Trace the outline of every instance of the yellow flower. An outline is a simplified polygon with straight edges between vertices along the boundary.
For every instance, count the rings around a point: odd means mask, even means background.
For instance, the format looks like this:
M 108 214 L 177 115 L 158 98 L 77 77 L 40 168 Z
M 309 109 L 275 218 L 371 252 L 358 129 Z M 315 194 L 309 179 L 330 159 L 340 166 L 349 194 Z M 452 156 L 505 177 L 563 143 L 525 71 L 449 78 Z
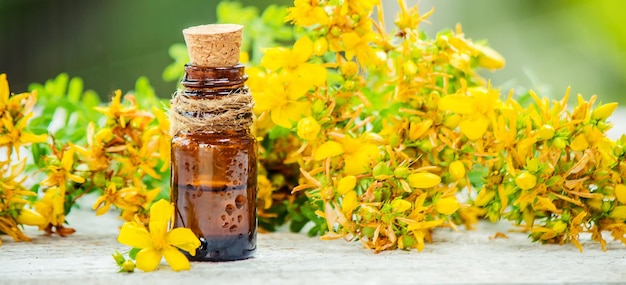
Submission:
M 105 107 L 94 107 L 95 110 L 107 116 L 111 120 L 118 121 L 121 127 L 125 128 L 128 122 L 134 117 L 138 114 L 137 109 L 135 105 L 128 107 L 123 108 L 121 101 L 121 90 L 115 90 L 115 95 L 112 100 L 109 106 Z
M 144 143 L 138 151 L 133 145 L 127 144 L 126 149 L 129 155 L 117 158 L 118 162 L 122 165 L 122 170 L 121 168 L 118 175 L 127 175 L 131 176 L 136 174 L 140 170 L 152 177 L 156 179 L 160 179 L 161 177 L 154 169 L 157 163 L 153 156 L 155 152 L 155 146 L 151 146 L 148 144 Z
M 73 167 L 74 161 L 74 155 L 75 151 L 71 148 L 63 151 L 60 164 L 59 166 L 53 165 L 49 165 L 47 168 L 52 171 L 47 178 L 40 183 L 41 186 L 51 187 L 58 186 L 63 196 L 65 195 L 66 185 L 69 181 L 73 181 L 77 183 L 85 183 L 85 178 L 74 174 L 71 172 Z
M 42 229 L 47 225 L 58 226 L 62 226 L 65 221 L 65 211 L 64 209 L 65 195 L 59 187 L 54 187 L 47 189 L 42 199 L 38 200 L 35 204 L 35 210 L 45 219 L 45 223 L 39 228 Z
M 448 95 L 441 98 L 438 106 L 440 110 L 447 111 L 463 115 L 463 119 L 459 125 L 461 132 L 471 140 L 475 140 L 482 137 L 489 127 L 491 119 L 494 115 L 495 109 L 500 102 L 498 91 L 490 88 L 478 87 L 469 87 L 466 92 L 459 91 L 459 94 Z
M 306 117 L 299 120 L 297 126 L 297 133 L 299 137 L 305 140 L 311 141 L 316 139 L 318 134 L 320 130 L 320 126 L 318 122 L 313 118 L 309 116 L 310 117 Z
M 131 187 L 123 188 L 118 191 L 115 183 L 109 182 L 107 188 L 104 192 L 103 195 L 98 198 L 91 208 L 96 211 L 96 215 L 101 215 L 107 212 L 113 204 L 114 205 L 123 209 L 129 209 L 133 210 L 138 207 L 128 203 L 124 199 L 126 195 L 132 195 L 137 192 L 136 189 Z
M 355 32 L 342 33 L 341 38 L 344 45 L 346 59 L 351 60 L 356 56 L 358 62 L 363 65 L 376 65 L 380 63 L 377 62 L 378 58 L 374 49 L 371 44 L 376 38 L 375 34 L 371 33 L 371 32 L 364 35 L 359 35 Z
M 295 24 L 301 26 L 305 27 L 317 24 L 323 25 L 327 25 L 330 23 L 330 19 L 322 7 L 319 6 L 318 0 L 294 0 L 294 7 L 288 8 L 288 14 L 285 20 L 290 21 Z
M 395 24 L 399 29 L 402 32 L 412 37 L 417 37 L 418 27 L 420 23 L 431 15 L 435 11 L 432 9 L 428 12 L 420 16 L 417 4 L 409 9 L 407 9 L 405 1 L 398 1 L 400 8 L 400 12 L 396 18 Z
M 296 81 L 300 85 L 304 86 L 307 90 L 314 86 L 324 86 L 327 75 L 327 69 L 320 64 L 308 63 L 314 51 L 314 44 L 307 36 L 303 36 L 294 43 L 293 49 L 281 47 L 270 48 L 264 49 L 264 55 L 261 61 L 261 65 L 273 71 L 281 71 L 282 75 L 288 77 L 292 81 Z
M 170 123 L 169 118 L 161 108 L 152 107 L 152 111 L 157 119 L 157 129 L 159 130 L 156 135 L 158 138 L 159 149 L 159 154 L 160 158 L 164 163 L 160 171 L 162 172 L 166 170 L 169 165 L 171 153 L 170 146 L 171 148 Z M 148 136 L 148 138 L 144 138 L 144 144 L 148 142 L 152 139 L 152 136 Z M 146 134 L 151 134 L 148 130 Z
M 255 108 L 257 113 L 269 112 L 272 121 L 277 125 L 287 128 L 291 128 L 293 123 L 299 120 L 301 117 L 310 115 L 311 107 L 309 102 L 305 100 L 309 86 L 304 85 L 293 82 L 289 83 L 282 80 L 275 74 L 268 78 L 266 85 L 263 90 L 253 93 L 256 104 Z
M 268 178 L 264 175 L 260 175 L 257 177 L 258 193 L 258 198 L 262 203 L 263 204 L 259 203 L 260 206 L 261 204 L 263 209 L 269 209 L 272 205 L 273 200 L 272 198 L 272 194 L 274 190 L 274 188 Z
M 31 143 L 41 143 L 47 141 L 47 135 L 37 135 L 27 132 L 23 130 L 25 128 L 28 121 L 33 115 L 33 113 L 29 113 L 27 114 L 17 122 L 17 125 L 14 124 L 14 120 L 9 112 L 3 114 L 0 121 L 1 125 L 5 128 L 5 133 L 0 135 L 0 146 L 8 145 L 7 151 L 10 153 L 11 149 L 14 149 L 19 158 L 19 150 L 20 146 Z
M 377 145 L 367 141 L 366 136 L 356 139 L 355 138 L 345 137 L 341 139 L 341 143 L 330 141 L 326 142 L 318 147 L 314 154 L 314 160 L 321 160 L 342 154 L 344 159 L 344 173 L 347 175 L 356 175 L 365 173 L 370 169 L 372 164 L 380 155 L 380 151 Z
M 109 166 L 109 158 L 106 154 L 107 151 L 112 151 L 114 150 L 105 148 L 106 143 L 112 139 L 113 135 L 111 129 L 105 128 L 99 131 L 95 135 L 95 126 L 93 122 L 88 123 L 86 138 L 87 137 L 88 146 L 84 147 L 72 144 L 69 144 L 86 161 L 88 166 L 91 171 L 99 171 L 105 169 Z
M 126 222 L 121 229 L 117 240 L 121 243 L 132 247 L 141 249 L 136 256 L 136 267 L 144 271 L 153 271 L 157 268 L 163 256 L 174 271 L 187 270 L 191 267 L 187 257 L 178 250 L 183 250 L 194 256 L 196 251 L 200 245 L 200 241 L 190 229 L 186 228 L 177 228 L 168 232 L 168 225 L 172 218 L 173 212 L 173 208 L 171 204 L 164 200 L 158 200 L 150 209 L 149 231 L 140 223 L 134 222 Z

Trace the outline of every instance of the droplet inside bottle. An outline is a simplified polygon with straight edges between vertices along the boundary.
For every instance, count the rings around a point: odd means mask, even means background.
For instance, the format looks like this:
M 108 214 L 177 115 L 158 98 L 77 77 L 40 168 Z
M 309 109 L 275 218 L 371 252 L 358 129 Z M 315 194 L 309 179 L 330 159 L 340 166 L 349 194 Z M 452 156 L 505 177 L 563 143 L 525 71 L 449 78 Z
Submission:
M 229 205 L 226 205 L 225 210 L 226 211 L 228 215 L 232 215 L 232 214 L 235 210 L 235 206 L 231 204 L 227 204 Z
M 241 209 L 245 203 L 246 201 L 245 197 L 243 195 L 239 194 L 235 199 L 235 204 L 238 209 Z

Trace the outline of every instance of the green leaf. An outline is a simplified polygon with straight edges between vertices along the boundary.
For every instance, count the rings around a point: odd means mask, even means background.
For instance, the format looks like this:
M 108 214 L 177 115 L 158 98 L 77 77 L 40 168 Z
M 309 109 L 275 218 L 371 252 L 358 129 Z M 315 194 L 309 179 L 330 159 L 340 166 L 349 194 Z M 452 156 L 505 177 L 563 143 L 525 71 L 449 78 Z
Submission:
M 240 2 L 232 1 L 220 1 L 216 9 L 217 23 L 228 23 L 241 24 L 245 26 L 248 23 L 259 16 L 258 8 L 251 6 L 244 8 Z
M 66 92 L 68 84 L 69 78 L 68 74 L 64 73 L 60 73 L 54 80 L 51 86 L 52 87 L 52 91 L 51 93 L 56 97 L 60 97 L 66 95 Z
M 128 254 L 130 259 L 135 260 L 136 260 L 136 256 L 139 252 L 142 249 L 136 248 L 132 248 L 129 252 Z
M 76 104 L 80 101 L 80 98 L 83 92 L 83 81 L 81 78 L 77 77 L 73 77 L 69 82 L 68 90 L 67 93 L 67 97 L 70 102 Z
M 261 18 L 268 26 L 276 27 L 280 27 L 284 25 L 284 20 L 287 15 L 287 9 L 283 6 L 278 6 L 274 4 L 267 7 L 262 13 Z
M 93 107 L 95 107 L 101 104 L 101 101 L 98 95 L 97 95 L 95 91 L 91 90 L 86 90 L 88 91 L 85 91 L 82 97 L 82 105 L 86 111 L 87 111 L 92 114 L 97 114 L 97 112 L 93 112 Z

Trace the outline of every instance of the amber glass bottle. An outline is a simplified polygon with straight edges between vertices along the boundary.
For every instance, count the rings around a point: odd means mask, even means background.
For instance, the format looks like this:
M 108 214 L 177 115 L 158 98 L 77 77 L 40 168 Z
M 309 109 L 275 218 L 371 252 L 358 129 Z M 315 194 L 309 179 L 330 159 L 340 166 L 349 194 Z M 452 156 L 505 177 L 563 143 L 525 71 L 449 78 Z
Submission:
M 256 142 L 248 127 L 240 129 L 219 129 L 213 130 L 207 125 L 207 130 L 190 132 L 180 131 L 174 134 L 172 141 L 171 194 L 175 209 L 174 227 L 188 227 L 198 236 L 202 243 L 194 256 L 188 255 L 189 260 L 208 261 L 221 261 L 245 259 L 251 257 L 256 249 L 257 219 L 256 214 L 257 162 L 257 151 Z M 247 92 L 244 82 L 247 78 L 242 64 L 229 67 L 201 67 L 188 64 L 185 68 L 185 76 L 182 82 L 184 89 L 176 95 L 195 100 L 217 100 L 238 92 Z M 188 112 L 179 115 L 189 118 L 195 118 L 220 115 L 220 110 Z M 238 116 L 253 116 L 245 113 Z

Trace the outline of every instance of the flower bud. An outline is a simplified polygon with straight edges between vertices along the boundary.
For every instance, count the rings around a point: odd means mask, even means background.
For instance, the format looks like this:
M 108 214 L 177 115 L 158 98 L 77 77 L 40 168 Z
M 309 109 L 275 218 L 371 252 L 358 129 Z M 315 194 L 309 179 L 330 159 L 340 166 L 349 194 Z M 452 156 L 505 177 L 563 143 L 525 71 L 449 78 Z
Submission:
M 553 146 L 558 149 L 565 149 L 566 145 L 567 147 L 567 142 L 564 138 L 560 137 L 556 137 L 552 142 L 552 146 Z
M 446 198 L 440 199 L 435 202 L 435 210 L 439 213 L 448 216 L 452 214 L 458 210 L 460 206 L 459 202 L 457 201 L 455 197 L 450 197 Z
M 407 60 L 402 64 L 403 70 L 405 75 L 410 76 L 415 75 L 417 72 L 417 67 L 415 63 L 411 60 Z
M 391 169 L 383 162 L 379 162 L 373 169 L 372 173 L 374 178 L 378 180 L 383 180 L 392 174 Z
M 314 43 L 313 50 L 314 55 L 321 56 L 325 54 L 328 49 L 328 42 L 326 38 L 324 37 L 320 37 L 316 39 Z
M 409 169 L 406 167 L 402 166 L 395 168 L 394 172 L 393 172 L 395 177 L 400 178 L 406 178 L 410 173 Z
M 547 125 L 543 125 L 538 131 L 538 139 L 541 140 L 546 140 L 550 139 L 554 136 L 555 132 L 555 130 L 553 126 L 545 124 Z
M 524 190 L 528 190 L 533 188 L 537 185 L 537 180 L 536 176 L 528 172 L 522 172 L 521 174 L 516 177 L 515 182 L 517 186 Z
M 616 109 L 619 103 L 613 102 L 611 103 L 604 104 L 594 109 L 594 110 L 591 115 L 591 119 L 598 120 L 604 120 L 611 116 Z
M 16 220 L 18 224 L 37 226 L 45 224 L 46 222 L 45 218 L 39 214 L 40 213 L 34 211 L 27 208 L 22 208 L 19 212 L 19 214 Z
M 437 185 L 441 182 L 441 177 L 435 174 L 427 172 L 421 172 L 419 173 L 415 173 L 411 174 L 407 177 L 407 181 L 411 187 L 421 189 L 433 187 Z
M 450 177 L 455 181 L 459 180 L 465 177 L 466 170 L 464 165 L 461 161 L 457 160 L 450 163 L 449 168 Z
M 355 176 L 349 175 L 351 176 L 347 176 L 340 179 L 337 186 L 337 193 L 343 195 L 354 189 L 356 185 L 357 180 Z
M 317 121 L 313 118 L 309 116 L 310 117 L 305 117 L 299 120 L 297 124 L 297 135 L 304 140 L 311 141 L 316 139 L 321 127 Z
M 125 260 L 124 256 L 120 253 L 116 251 L 116 252 L 112 254 L 112 256 L 118 266 L 122 266 Z
M 563 232 L 567 229 L 567 224 L 560 220 L 557 220 L 552 226 L 552 228 L 555 232 L 559 234 Z
M 122 270 L 125 272 L 134 272 L 135 267 L 135 263 L 131 260 L 125 260 L 122 265 Z
M 474 205 L 479 206 L 477 207 L 482 207 L 488 204 L 495 197 L 496 193 L 495 191 L 489 190 L 485 188 L 482 188 L 474 201 Z

